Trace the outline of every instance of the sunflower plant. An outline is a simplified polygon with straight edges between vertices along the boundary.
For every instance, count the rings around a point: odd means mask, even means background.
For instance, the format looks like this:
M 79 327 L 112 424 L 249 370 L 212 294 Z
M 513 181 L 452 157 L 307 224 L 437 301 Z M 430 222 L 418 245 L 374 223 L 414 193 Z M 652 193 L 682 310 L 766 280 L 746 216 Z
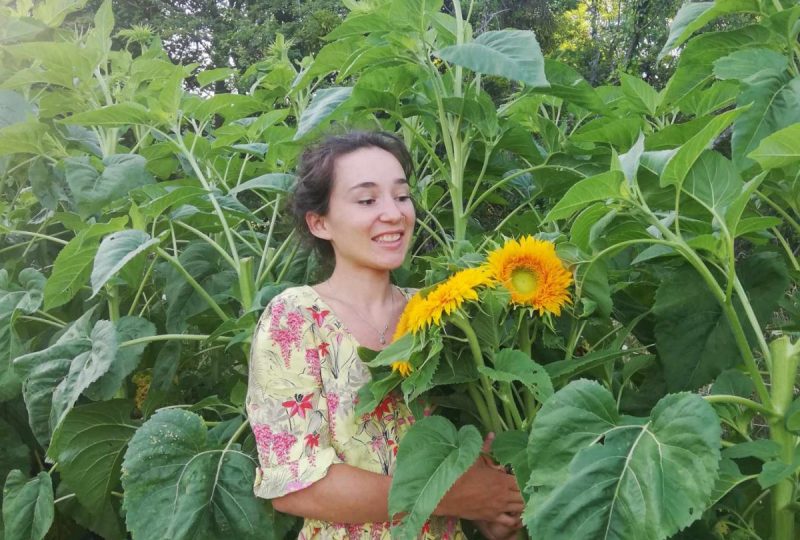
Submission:
M 552 383 L 545 369 L 531 357 L 532 342 L 538 332 L 556 332 L 553 321 L 571 301 L 570 288 L 573 278 L 551 241 L 525 236 L 519 239 L 512 238 L 488 253 L 479 265 L 457 271 L 444 280 L 417 292 L 409 301 L 396 327 L 393 343 L 378 355 L 362 351 L 374 373 L 374 380 L 362 390 L 358 413 L 367 413 L 389 393 L 399 387 L 408 403 L 414 407 L 416 398 L 424 395 L 437 404 L 448 406 L 466 405 L 465 411 L 478 421 L 484 433 L 527 429 L 541 404 L 554 393 Z

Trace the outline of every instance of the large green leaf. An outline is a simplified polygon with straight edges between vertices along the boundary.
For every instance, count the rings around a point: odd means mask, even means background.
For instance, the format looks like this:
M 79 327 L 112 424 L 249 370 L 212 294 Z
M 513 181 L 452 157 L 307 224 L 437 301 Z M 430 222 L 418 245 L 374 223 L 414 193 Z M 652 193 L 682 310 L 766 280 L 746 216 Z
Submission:
M 744 12 L 760 13 L 760 8 L 758 0 L 717 0 L 713 2 L 686 2 L 679 10 L 670 24 L 670 31 L 668 39 L 659 54 L 659 59 L 688 39 L 692 34 L 720 16 L 731 13 Z
M 741 360 L 741 355 L 721 306 L 708 289 L 706 284 L 693 268 L 684 267 L 669 274 L 657 291 L 653 312 L 656 319 L 656 344 L 662 363 L 668 386 L 671 391 L 682 390 L 693 390 L 711 381 L 721 372 L 737 365 Z M 759 253 L 737 263 L 737 273 L 755 313 L 762 324 L 769 319 L 788 285 L 788 274 L 782 259 L 775 253 Z M 748 320 L 738 301 L 734 303 L 741 321 Z M 685 298 L 691 298 L 692 302 L 686 302 Z
M 208 244 L 204 242 L 196 242 L 189 245 L 178 258 L 180 263 L 193 278 L 218 302 L 230 295 L 231 286 L 236 280 L 236 273 L 227 269 L 224 262 L 216 251 Z M 210 309 L 206 300 L 198 293 L 194 289 L 177 270 L 171 267 L 167 275 L 167 283 L 165 292 L 167 304 L 167 319 L 166 326 L 168 331 L 179 333 L 184 331 L 189 323 L 189 318 Z
M 759 77 L 754 77 L 737 98 L 737 103 L 741 105 L 752 103 L 751 107 L 735 121 L 731 143 L 733 161 L 741 171 L 752 165 L 753 161 L 747 156 L 756 149 L 764 138 L 790 125 L 800 122 L 800 77 L 790 78 L 786 75 L 768 71 L 761 72 Z
M 539 536 L 553 540 L 581 538 L 628 539 L 635 538 L 662 539 L 670 536 L 699 518 L 710 503 L 719 467 L 721 430 L 713 408 L 698 395 L 686 393 L 665 396 L 653 409 L 649 418 L 643 419 L 619 416 L 613 395 L 598 383 L 582 380 L 573 382 L 553 396 L 538 413 L 532 428 L 529 449 L 532 471 L 529 484 L 535 503 L 529 505 L 523 518 L 530 531 Z
M 703 88 L 713 77 L 713 62 L 720 58 L 738 50 L 752 46 L 767 45 L 772 37 L 768 29 L 760 25 L 752 25 L 744 28 L 723 32 L 711 32 L 703 34 L 690 41 L 680 55 L 677 68 L 667 84 L 664 93 L 663 103 L 675 104 Z
M 119 485 L 122 457 L 129 441 L 141 422 L 130 419 L 133 405 L 129 400 L 113 400 L 76 407 L 69 412 L 53 435 L 51 444 L 47 451 L 50 458 L 59 464 L 59 470 L 63 478 L 75 492 L 79 501 L 94 514 L 102 512 L 109 499 L 111 491 Z
M 800 160 L 800 122 L 777 131 L 761 140 L 757 148 L 748 155 L 749 158 L 758 162 L 763 169 L 779 168 L 784 167 Z
M 667 163 L 660 177 L 660 183 L 661 187 L 672 185 L 680 187 L 689 171 L 700 156 L 713 142 L 720 133 L 726 128 L 741 114 L 744 109 L 735 109 L 721 114 L 715 117 L 710 121 L 695 135 L 679 148 Z
M 709 211 L 715 220 L 721 223 L 725 223 L 725 216 L 728 208 L 737 198 L 741 192 L 744 184 L 733 163 L 717 152 L 707 151 L 702 154 L 689 171 L 683 183 L 683 191 Z M 732 235 L 735 231 L 730 231 Z
M 76 157 L 68 158 L 64 161 L 66 178 L 71 194 L 80 214 L 84 217 L 99 213 L 105 205 L 116 199 L 126 196 L 130 190 L 155 181 L 146 169 L 147 160 L 140 155 L 130 154 L 117 154 L 106 157 L 103 161 L 103 172 L 98 171 L 91 163 L 88 157 Z
M 122 468 L 122 480 L 125 496 L 123 506 L 127 515 L 127 526 L 134 540 L 199 540 L 223 538 L 252 539 L 273 539 L 273 527 L 266 505 L 253 496 L 252 491 L 256 462 L 241 451 L 239 445 L 235 444 L 226 449 L 211 442 L 202 418 L 190 412 L 176 409 L 165 409 L 157 412 L 136 432 L 128 445 Z
M 719 79 L 725 80 L 730 79 L 746 81 L 758 76 L 759 72 L 765 70 L 777 73 L 785 71 L 788 66 L 788 58 L 782 54 L 770 49 L 760 48 L 750 48 L 737 51 L 719 59 L 714 62 L 714 75 Z
M 450 63 L 466 67 L 475 72 L 502 77 L 522 82 L 533 87 L 547 87 L 548 83 L 545 73 L 543 55 L 533 32 L 526 30 L 501 30 L 485 32 L 471 42 L 446 47 L 436 53 L 441 58 Z
M 543 403 L 553 395 L 553 386 L 547 371 L 522 351 L 511 349 L 501 349 L 495 357 L 493 367 L 479 367 L 480 372 L 495 381 L 511 383 L 518 380 L 529 389 L 540 403 Z
M 15 469 L 28 470 L 30 466 L 30 461 L 31 457 L 29 449 L 12 425 L 2 418 L 0 418 L 0 439 L 3 443 L 0 447 L 0 479 L 5 480 L 10 471 Z
M 643 118 L 636 116 L 631 118 L 617 118 L 611 119 L 604 117 L 594 119 L 584 124 L 570 136 L 570 142 L 583 142 L 606 143 L 621 151 L 630 149 L 637 139 L 644 126 Z
M 0 128 L 23 121 L 35 115 L 35 110 L 21 94 L 10 90 L 0 90 Z
M 10 473 L 5 481 L 3 492 L 3 515 L 5 540 L 40 540 L 44 538 L 51 526 L 54 516 L 54 502 L 53 489 L 50 475 L 46 472 L 41 472 L 34 478 L 29 480 L 20 470 L 15 470 Z
M 48 310 L 60 306 L 72 299 L 89 278 L 92 264 L 102 236 L 123 229 L 128 220 L 126 217 L 112 219 L 109 223 L 96 223 L 80 231 L 58 254 L 53 263 L 53 269 L 44 288 L 44 308 Z
M 130 125 L 158 125 L 158 117 L 144 106 L 137 103 L 121 103 L 98 108 L 92 110 L 71 115 L 61 121 L 68 124 L 75 124 L 87 126 L 95 126 L 116 127 Z
M 620 77 L 621 87 L 626 98 L 635 112 L 642 114 L 655 115 L 662 99 L 660 93 L 642 79 L 621 72 Z
M 118 388 L 122 380 L 137 363 L 142 345 L 119 349 L 119 341 L 152 333 L 152 324 L 136 317 L 126 317 L 117 322 L 117 327 L 109 321 L 100 320 L 91 329 L 90 324 L 92 313 L 92 309 L 80 319 L 72 324 L 53 345 L 42 350 L 20 356 L 14 360 L 14 370 L 24 380 L 23 393 L 32 430 L 39 441 L 46 446 L 53 431 L 81 394 L 85 392 L 95 397 L 108 398 Z M 91 387 L 98 379 L 102 380 Z
M 124 316 L 115 322 L 115 328 L 116 340 L 119 346 L 115 352 L 113 361 L 106 372 L 85 391 L 86 395 L 95 401 L 112 399 L 119 390 L 127 376 L 135 370 L 147 345 L 147 342 L 123 347 L 124 342 L 156 335 L 156 328 L 153 323 L 143 318 L 132 316 Z
M 282 173 L 269 173 L 257 177 L 242 183 L 236 186 L 229 191 L 229 195 L 236 195 L 243 191 L 257 189 L 262 189 L 266 191 L 288 194 L 291 191 L 295 181 L 295 176 L 290 174 Z
M 9 400 L 19 395 L 21 387 L 21 380 L 17 373 L 13 370 L 11 362 L 22 350 L 22 345 L 14 329 L 15 322 L 20 312 L 29 314 L 35 312 L 42 303 L 43 276 L 37 271 L 31 268 L 26 268 L 19 273 L 19 280 L 23 287 L 11 283 L 6 269 L 0 269 L 0 402 Z
M 545 62 L 545 72 L 549 87 L 532 88 L 531 91 L 538 92 L 559 97 L 571 104 L 578 105 L 594 112 L 603 113 L 607 108 L 605 103 L 595 90 L 581 75 L 578 71 L 567 65 L 549 58 Z
M 60 423 L 66 414 L 73 406 L 82 392 L 108 371 L 115 360 L 118 346 L 118 339 L 113 322 L 101 320 L 95 324 L 90 336 L 91 342 L 91 349 L 79 354 L 72 359 L 68 372 L 62 381 L 58 384 L 53 392 L 50 419 L 50 427 L 53 431 Z
M 417 537 L 426 520 L 433 512 L 439 502 L 460 476 L 477 460 L 482 444 L 480 433 L 474 426 L 469 425 L 457 430 L 453 423 L 442 417 L 432 416 L 424 418 L 413 425 L 401 442 L 397 457 L 397 463 L 388 500 L 390 517 L 404 514 L 401 523 L 392 530 L 392 536 L 403 540 Z
M 323 122 L 332 114 L 349 98 L 352 92 L 352 87 L 332 87 L 319 90 L 315 93 L 311 102 L 302 113 L 298 122 L 298 126 L 294 138 L 296 140 L 301 138 Z
M 107 281 L 121 270 L 128 262 L 141 253 L 145 252 L 159 243 L 159 238 L 152 238 L 145 232 L 133 229 L 113 233 L 103 238 L 96 255 L 91 274 L 91 280 L 93 295 L 96 295 Z
M 622 171 L 610 171 L 581 180 L 572 186 L 544 218 L 544 222 L 567 218 L 579 211 L 593 202 L 614 199 L 620 199 L 624 196 L 622 190 L 625 179 Z

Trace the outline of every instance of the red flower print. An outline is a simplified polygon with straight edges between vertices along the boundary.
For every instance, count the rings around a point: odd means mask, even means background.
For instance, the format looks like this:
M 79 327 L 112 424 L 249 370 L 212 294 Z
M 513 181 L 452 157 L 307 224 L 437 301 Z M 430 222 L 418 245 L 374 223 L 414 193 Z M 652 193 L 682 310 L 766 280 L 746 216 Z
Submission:
M 319 439 L 320 435 L 317 433 L 312 433 L 305 436 L 306 446 L 310 448 L 315 448 L 319 446 Z
M 382 420 L 384 414 L 388 414 L 390 411 L 390 406 L 392 402 L 391 398 L 388 396 L 383 399 L 383 401 L 374 409 L 373 414 L 378 420 Z
M 319 346 L 319 354 L 324 357 L 329 355 L 329 343 L 325 342 L 322 342 Z
M 329 310 L 321 310 L 316 306 L 314 306 L 305 308 L 311 313 L 315 323 L 319 326 L 322 326 L 325 318 L 330 312 Z
M 302 418 L 306 418 L 306 410 L 310 410 L 312 408 L 311 399 L 314 394 L 309 394 L 305 396 L 301 394 L 296 394 L 294 399 L 283 402 L 282 405 L 288 409 L 289 416 L 292 417 L 299 414 Z
M 429 520 L 427 520 L 424 524 L 424 525 L 421 531 L 421 534 L 428 534 L 432 531 L 430 529 L 431 525 Z

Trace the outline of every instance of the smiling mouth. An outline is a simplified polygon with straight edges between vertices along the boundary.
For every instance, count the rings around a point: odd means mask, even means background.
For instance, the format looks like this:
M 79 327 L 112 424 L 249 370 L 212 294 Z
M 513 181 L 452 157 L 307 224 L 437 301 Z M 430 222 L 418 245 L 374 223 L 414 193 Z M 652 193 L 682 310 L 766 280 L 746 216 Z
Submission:
M 395 242 L 401 238 L 401 233 L 389 233 L 387 234 L 380 235 L 374 238 L 374 240 L 380 243 L 390 243 Z

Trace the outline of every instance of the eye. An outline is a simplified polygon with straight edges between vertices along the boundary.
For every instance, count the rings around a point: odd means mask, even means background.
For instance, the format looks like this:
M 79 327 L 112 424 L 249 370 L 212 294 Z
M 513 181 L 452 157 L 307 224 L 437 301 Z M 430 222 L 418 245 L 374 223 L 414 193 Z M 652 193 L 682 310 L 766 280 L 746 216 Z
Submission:
M 360 205 L 367 206 L 372 205 L 375 201 L 375 199 L 371 198 L 367 198 L 369 199 L 364 199 L 358 200 L 358 204 Z
M 401 195 L 397 197 L 397 200 L 400 202 L 407 202 L 412 200 L 412 197 L 409 195 Z

